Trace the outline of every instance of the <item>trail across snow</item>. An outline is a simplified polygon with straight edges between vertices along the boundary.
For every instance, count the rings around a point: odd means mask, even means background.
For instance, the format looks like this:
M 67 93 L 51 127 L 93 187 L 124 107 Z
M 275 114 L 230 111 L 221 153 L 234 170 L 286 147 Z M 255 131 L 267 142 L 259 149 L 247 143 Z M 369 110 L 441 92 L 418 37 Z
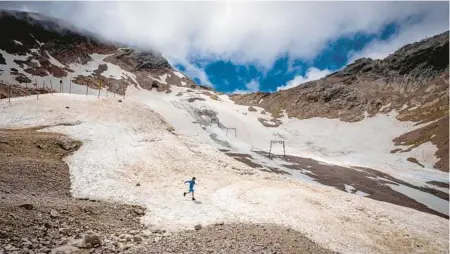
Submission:
M 33 97 L 13 98 L 10 105 L 6 100 L 0 100 L 0 128 L 19 128 L 68 122 L 80 121 L 80 125 L 51 127 L 43 130 L 63 133 L 83 142 L 83 146 L 66 160 L 70 168 L 73 196 L 134 203 L 148 207 L 142 222 L 150 226 L 173 230 L 191 229 L 196 224 L 243 222 L 274 223 L 290 227 L 303 233 L 326 248 L 346 253 L 404 253 L 409 252 L 432 253 L 448 253 L 448 221 L 440 217 L 346 193 L 337 191 L 333 188 L 295 180 L 254 170 L 220 152 L 211 144 L 199 141 L 203 136 L 169 132 L 170 127 L 161 116 L 139 101 L 138 94 L 120 103 L 115 99 L 81 95 L 56 94 L 40 96 L 38 101 Z M 181 196 L 186 187 L 183 182 L 193 176 L 198 178 L 197 194 L 198 202 L 193 202 Z M 188 116 L 183 114 L 186 129 L 195 132 L 198 125 L 189 123 Z M 178 110 L 172 118 L 168 117 L 166 121 L 174 121 L 182 111 Z M 171 105 L 176 109 L 171 102 L 159 107 Z M 141 95 L 148 96 L 149 92 Z

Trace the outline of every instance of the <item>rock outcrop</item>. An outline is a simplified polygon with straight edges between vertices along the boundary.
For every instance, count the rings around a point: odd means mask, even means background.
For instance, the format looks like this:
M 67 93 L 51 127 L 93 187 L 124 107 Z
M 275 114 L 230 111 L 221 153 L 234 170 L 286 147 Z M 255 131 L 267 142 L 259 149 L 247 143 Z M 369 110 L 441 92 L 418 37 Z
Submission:
M 283 111 L 290 117 L 305 119 L 314 117 L 337 118 L 343 121 L 352 122 L 359 121 L 365 118 L 366 113 L 370 117 L 380 113 L 388 113 L 394 110 L 398 111 L 397 119 L 405 121 L 413 121 L 419 124 L 425 124 L 444 119 L 448 119 L 449 99 L 449 66 L 449 31 L 403 47 L 382 60 L 374 60 L 366 58 L 360 59 L 342 69 L 319 80 L 305 83 L 290 89 L 272 93 L 263 93 L 243 94 L 230 96 L 236 103 L 245 105 L 262 107 L 276 117 L 280 116 Z M 396 144 L 405 143 L 418 145 L 429 141 L 438 146 L 439 150 L 436 155 L 440 160 L 435 166 L 441 170 L 448 171 L 448 122 L 447 130 L 434 133 L 437 128 L 425 128 L 427 132 L 418 132 L 400 137 L 395 141 Z
M 168 91 L 170 87 L 168 84 L 193 88 L 201 88 L 187 77 L 175 71 L 161 53 L 151 50 L 134 49 L 102 39 L 92 33 L 76 28 L 69 24 L 57 19 L 47 17 L 40 14 L 15 11 L 0 10 L 0 26 L 9 28 L 2 32 L 0 40 L 0 49 L 11 55 L 22 56 L 23 60 L 13 61 L 22 68 L 11 73 L 19 83 L 31 83 L 35 80 L 27 78 L 27 74 L 41 77 L 70 78 L 74 83 L 96 89 L 100 86 L 105 87 L 112 92 L 123 94 L 129 85 L 136 86 L 140 85 L 144 89 L 152 89 L 156 87 L 159 92 Z M 104 74 L 108 67 L 102 63 L 88 75 L 74 73 L 70 64 L 77 64 L 85 69 L 92 68 L 93 54 L 105 55 L 104 62 L 117 65 L 136 76 L 136 80 L 130 77 L 113 78 Z M 8 67 L 4 57 L 0 52 L 0 81 L 4 74 L 10 71 L 10 65 Z M 56 59 L 61 64 L 55 63 L 52 58 Z M 165 76 L 165 80 L 160 79 Z

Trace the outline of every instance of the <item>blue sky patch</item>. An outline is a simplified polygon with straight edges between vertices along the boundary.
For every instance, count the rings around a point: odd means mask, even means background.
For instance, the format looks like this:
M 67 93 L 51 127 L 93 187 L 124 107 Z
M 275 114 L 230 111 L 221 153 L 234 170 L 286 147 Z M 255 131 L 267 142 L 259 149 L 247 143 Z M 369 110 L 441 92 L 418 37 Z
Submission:
M 399 27 L 396 23 L 386 25 L 378 34 L 357 33 L 350 37 L 343 37 L 333 41 L 328 42 L 327 47 L 318 55 L 314 59 L 307 61 L 300 59 L 292 59 L 286 55 L 278 58 L 269 70 L 262 70 L 253 64 L 245 65 L 241 65 L 235 64 L 229 61 L 219 60 L 212 61 L 204 59 L 192 58 L 190 63 L 198 68 L 203 69 L 215 89 L 222 92 L 231 93 L 237 90 L 243 91 L 248 90 L 247 84 L 255 80 L 259 85 L 259 91 L 271 92 L 276 91 L 278 87 L 282 86 L 299 75 L 304 76 L 309 68 L 314 67 L 320 70 L 328 70 L 333 71 L 338 70 L 345 66 L 349 60 L 351 52 L 358 52 L 364 49 L 370 43 L 375 40 L 387 40 L 397 32 Z M 183 71 L 186 69 L 183 65 L 174 65 L 178 70 Z M 420 19 L 416 17 L 408 20 L 416 22 Z M 201 84 L 199 78 L 194 78 L 194 81 Z

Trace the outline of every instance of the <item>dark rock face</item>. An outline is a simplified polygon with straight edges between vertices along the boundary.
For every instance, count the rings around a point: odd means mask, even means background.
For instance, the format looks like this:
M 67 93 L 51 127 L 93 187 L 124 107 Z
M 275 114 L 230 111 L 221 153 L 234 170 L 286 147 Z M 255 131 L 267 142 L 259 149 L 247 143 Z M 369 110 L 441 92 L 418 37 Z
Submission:
M 0 52 L 0 65 L 5 65 L 6 63 L 6 61 L 2 54 Z
M 162 69 L 166 68 L 170 69 L 171 67 L 167 60 L 158 52 L 152 51 L 142 51 L 131 49 L 121 49 L 121 53 L 115 55 L 115 59 L 123 61 L 129 64 L 136 70 L 145 70 Z

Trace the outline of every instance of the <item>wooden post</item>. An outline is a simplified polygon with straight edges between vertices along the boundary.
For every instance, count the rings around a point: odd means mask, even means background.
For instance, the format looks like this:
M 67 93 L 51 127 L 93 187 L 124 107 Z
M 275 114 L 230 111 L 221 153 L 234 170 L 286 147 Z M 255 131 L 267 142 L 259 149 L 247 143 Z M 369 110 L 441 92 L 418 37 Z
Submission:
M 38 100 L 38 96 L 39 94 L 37 90 L 37 83 L 35 83 L 35 91 L 37 96 L 37 100 Z

